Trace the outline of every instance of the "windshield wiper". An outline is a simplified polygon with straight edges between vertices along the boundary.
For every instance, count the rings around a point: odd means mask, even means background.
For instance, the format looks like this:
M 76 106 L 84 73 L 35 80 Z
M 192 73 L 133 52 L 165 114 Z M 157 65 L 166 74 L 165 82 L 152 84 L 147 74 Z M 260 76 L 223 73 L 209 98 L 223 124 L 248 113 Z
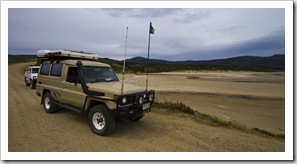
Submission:
M 107 80 L 103 79 L 97 79 L 93 81 L 90 83 L 101 82 L 105 82 Z
M 112 78 L 108 78 L 104 80 L 107 82 L 116 81 Z
M 101 82 L 108 82 L 115 81 L 115 79 L 113 78 L 101 79 L 103 78 L 99 78 L 95 80 L 90 83 Z

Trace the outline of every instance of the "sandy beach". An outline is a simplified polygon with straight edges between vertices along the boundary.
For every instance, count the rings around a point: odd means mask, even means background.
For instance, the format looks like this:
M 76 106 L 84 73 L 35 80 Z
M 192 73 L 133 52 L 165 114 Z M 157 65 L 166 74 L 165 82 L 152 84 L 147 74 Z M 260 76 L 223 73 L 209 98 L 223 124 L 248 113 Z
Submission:
M 149 80 L 149 88 L 153 89 L 157 91 L 156 97 L 158 102 L 167 101 L 175 102 L 179 101 L 203 113 L 213 115 L 226 120 L 232 120 L 243 124 L 250 128 L 258 128 L 270 131 L 276 133 L 285 133 L 285 77 L 284 72 L 273 72 L 269 73 L 265 72 L 233 72 L 229 71 L 221 72 L 188 72 L 175 72 L 150 74 L 148 78 Z M 145 87 L 146 75 L 133 75 L 131 74 L 126 77 L 126 82 Z

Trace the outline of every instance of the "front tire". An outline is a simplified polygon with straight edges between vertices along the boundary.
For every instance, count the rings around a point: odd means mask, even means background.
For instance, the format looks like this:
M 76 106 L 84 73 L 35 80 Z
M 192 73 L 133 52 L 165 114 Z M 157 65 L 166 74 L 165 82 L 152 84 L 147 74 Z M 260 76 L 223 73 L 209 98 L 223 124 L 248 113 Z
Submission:
M 115 127 L 115 119 L 111 114 L 108 108 L 103 105 L 96 105 L 91 109 L 89 113 L 88 118 L 89 125 L 91 129 L 95 134 L 99 135 L 104 136 L 108 135 L 112 133 Z
M 30 85 L 27 81 L 25 76 L 25 81 L 24 79 L 26 86 L 28 86 Z
M 57 106 L 54 102 L 54 100 L 50 92 L 46 93 L 45 94 L 43 97 L 43 104 L 44 108 L 47 113 L 53 113 L 57 111 L 58 109 L 58 104 Z

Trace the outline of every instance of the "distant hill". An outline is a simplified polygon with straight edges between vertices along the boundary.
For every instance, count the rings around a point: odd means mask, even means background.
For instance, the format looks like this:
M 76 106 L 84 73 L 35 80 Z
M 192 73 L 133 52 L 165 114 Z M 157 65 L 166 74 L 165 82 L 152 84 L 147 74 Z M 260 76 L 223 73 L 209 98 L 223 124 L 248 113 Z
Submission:
M 15 55 L 9 54 L 8 56 L 9 58 L 20 57 L 30 58 L 34 59 L 38 56 L 34 55 L 30 55 L 26 54 L 20 55 Z
M 281 54 L 278 54 L 268 57 L 245 56 L 236 57 L 224 59 L 211 60 L 199 61 L 188 61 L 176 62 L 180 64 L 199 65 L 207 65 L 226 66 L 246 67 L 263 68 L 268 68 L 284 70 L 285 68 L 285 55 Z
M 246 71 L 285 71 L 285 54 L 276 54 L 268 57 L 246 56 L 242 56 L 230 58 L 223 59 L 207 60 L 199 60 L 195 61 L 191 60 L 185 61 L 169 61 L 157 59 L 149 59 L 149 72 L 153 73 L 154 72 L 182 71 L 185 70 L 223 70 Z M 137 73 L 146 72 L 147 58 L 141 57 L 134 57 L 126 60 L 126 68 L 127 72 Z M 37 55 L 9 55 L 9 63 L 28 61 L 35 59 Z M 107 58 L 99 58 L 99 61 L 110 64 L 116 72 L 121 72 L 122 70 L 123 61 L 120 61 Z
M 136 58 L 127 59 L 126 62 L 129 63 L 145 63 L 147 62 L 147 58 L 141 57 L 134 57 Z M 151 63 L 155 63 L 168 64 L 175 64 L 176 62 L 169 61 L 158 59 L 149 59 L 150 64 Z
M 267 57 L 247 56 L 242 56 L 230 58 L 223 59 L 207 60 L 199 60 L 195 61 L 191 60 L 185 61 L 170 61 L 162 60 L 150 59 L 149 62 L 151 64 L 157 63 L 160 64 L 167 64 L 195 66 L 214 66 L 235 67 L 248 68 L 250 69 L 255 68 L 253 69 L 272 70 L 280 70 L 284 71 L 285 67 L 285 55 L 283 54 L 278 54 L 271 56 Z M 141 57 L 137 57 L 130 59 L 126 60 L 127 63 L 146 63 L 148 59 Z
M 33 61 L 36 57 L 36 55 L 13 55 L 9 54 L 8 57 L 8 64 L 11 64 L 24 62 Z

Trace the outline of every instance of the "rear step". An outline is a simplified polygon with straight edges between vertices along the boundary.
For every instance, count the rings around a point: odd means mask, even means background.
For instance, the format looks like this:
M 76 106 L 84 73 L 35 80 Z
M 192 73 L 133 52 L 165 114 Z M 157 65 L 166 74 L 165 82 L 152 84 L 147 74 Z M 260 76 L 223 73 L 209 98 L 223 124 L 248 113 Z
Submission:
M 61 104 L 54 102 L 56 104 L 62 107 L 67 109 L 81 114 L 82 112 L 83 114 L 83 109 L 73 107 L 68 105 L 62 104 Z

